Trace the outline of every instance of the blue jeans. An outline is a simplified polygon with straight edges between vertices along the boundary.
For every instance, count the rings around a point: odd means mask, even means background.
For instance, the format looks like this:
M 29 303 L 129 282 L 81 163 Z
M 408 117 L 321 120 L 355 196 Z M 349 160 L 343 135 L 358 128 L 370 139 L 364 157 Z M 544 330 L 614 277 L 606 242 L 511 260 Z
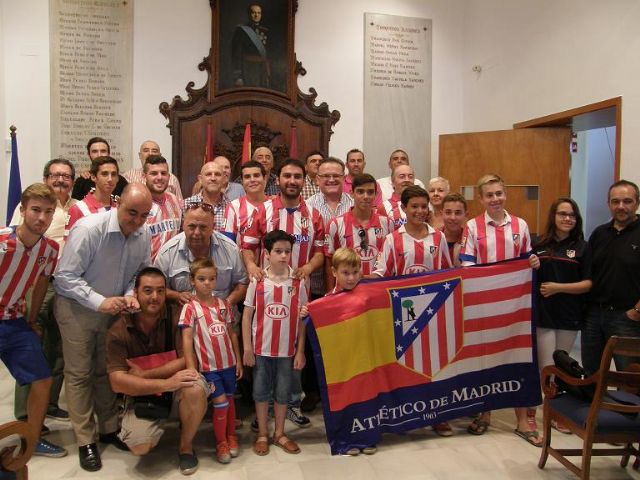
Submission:
M 253 384 L 253 393 L 254 401 L 259 402 L 268 402 L 273 400 L 277 403 L 283 405 L 287 405 L 289 401 L 291 393 L 293 365 L 293 357 L 268 357 L 256 355 L 255 362 Z
M 626 310 L 615 310 L 594 305 L 590 305 L 585 324 L 582 330 L 581 340 L 582 358 L 583 366 L 589 376 L 599 370 L 602 357 L 606 343 L 611 336 L 640 337 L 640 323 L 629 319 L 626 315 Z M 614 362 L 617 370 L 622 370 L 631 363 L 640 362 L 640 357 L 631 357 L 614 355 Z

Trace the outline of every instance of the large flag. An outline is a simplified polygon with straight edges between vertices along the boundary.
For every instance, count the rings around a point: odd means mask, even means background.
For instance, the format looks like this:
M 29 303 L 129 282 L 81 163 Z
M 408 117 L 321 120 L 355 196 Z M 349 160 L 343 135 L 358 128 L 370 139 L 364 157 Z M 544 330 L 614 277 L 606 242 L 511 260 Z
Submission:
M 494 265 L 473 267 L 362 282 L 353 291 L 325 297 L 309 304 L 310 318 L 307 323 L 320 383 L 327 437 L 333 454 L 340 454 L 352 447 L 361 448 L 378 443 L 383 432 L 401 432 L 499 408 L 532 406 L 540 403 L 540 387 L 533 337 L 532 314 L 533 274 L 526 260 L 516 260 Z
M 11 146 L 11 157 L 9 181 L 6 217 L 6 221 L 5 225 L 9 225 L 15 209 L 20 202 L 21 193 L 22 191 L 20 174 L 17 143 L 16 130 L 15 126 L 10 126 Z
M 241 159 L 241 166 L 247 162 L 251 159 L 251 123 L 246 123 L 243 141 Z

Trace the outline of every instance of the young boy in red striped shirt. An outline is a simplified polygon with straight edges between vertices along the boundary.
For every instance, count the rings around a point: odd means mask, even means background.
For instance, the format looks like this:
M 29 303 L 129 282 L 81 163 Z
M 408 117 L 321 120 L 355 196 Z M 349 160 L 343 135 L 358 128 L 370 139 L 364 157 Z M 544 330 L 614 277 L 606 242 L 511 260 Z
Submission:
M 272 443 L 287 453 L 296 454 L 300 452 L 300 448 L 295 442 L 284 435 L 284 425 L 291 389 L 291 378 L 294 370 L 301 370 L 304 366 L 305 329 L 300 316 L 300 308 L 307 303 L 307 292 L 303 279 L 293 278 L 293 270 L 289 265 L 294 240 L 292 236 L 281 230 L 273 230 L 264 236 L 264 246 L 268 266 L 264 271 L 261 280 L 253 279 L 248 288 L 245 300 L 242 325 L 242 332 L 244 348 L 243 364 L 254 369 L 253 397 L 255 401 L 258 426 L 258 433 L 253 449 L 257 455 L 265 455 L 269 453 L 267 415 L 270 400 L 274 399 L 275 429 Z

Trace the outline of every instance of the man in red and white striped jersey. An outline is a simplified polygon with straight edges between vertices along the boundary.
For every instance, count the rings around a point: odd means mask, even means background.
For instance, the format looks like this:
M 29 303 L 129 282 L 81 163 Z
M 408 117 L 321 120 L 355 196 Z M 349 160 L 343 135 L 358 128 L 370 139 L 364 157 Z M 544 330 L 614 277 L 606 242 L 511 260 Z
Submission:
M 240 236 L 245 232 L 249 225 L 253 213 L 267 198 L 264 191 L 266 179 L 266 171 L 260 163 L 252 160 L 242 165 L 240 175 L 241 181 L 246 195 L 231 201 L 228 205 L 225 213 L 226 225 L 222 232 L 234 241 L 240 242 Z
M 169 173 L 167 161 L 164 157 L 157 155 L 152 155 L 146 158 L 144 166 L 146 185 L 152 196 L 152 207 L 147 220 L 147 226 L 151 235 L 151 259 L 154 260 L 161 247 L 170 239 L 179 233 L 181 225 L 182 203 L 176 196 L 168 192 Z
M 361 260 L 361 270 L 363 275 L 372 275 L 378 254 L 382 249 L 386 236 L 395 230 L 393 221 L 386 216 L 378 214 L 374 208 L 377 186 L 375 178 L 368 174 L 353 176 L 352 183 L 352 196 L 354 200 L 354 207 L 344 215 L 332 218 L 328 223 L 325 250 L 325 254 L 328 258 L 326 265 L 327 290 L 331 291 L 335 284 L 335 277 L 330 273 L 331 263 L 331 258 L 337 249 L 341 247 L 353 248 L 359 255 Z
M 118 182 L 119 169 L 117 160 L 109 156 L 97 157 L 92 163 L 90 169 L 91 179 L 95 184 L 95 188 L 82 199 L 70 208 L 69 215 L 65 228 L 65 239 L 67 238 L 72 227 L 79 219 L 92 214 L 105 211 L 117 207 L 117 198 L 112 194 Z
M 407 164 L 402 164 L 393 169 L 391 178 L 393 189 L 393 193 L 389 199 L 383 201 L 380 211 L 393 220 L 396 230 L 406 223 L 406 215 L 401 205 L 401 195 L 405 188 L 415 184 L 415 175 L 412 167 Z
M 34 435 L 39 438 L 47 410 L 52 380 L 49 366 L 43 352 L 40 339 L 36 332 L 41 333 L 37 323 L 37 316 L 48 288 L 49 280 L 56 266 L 59 246 L 56 242 L 43 236 L 52 222 L 58 198 L 50 186 L 40 183 L 36 183 L 26 188 L 22 194 L 20 212 L 24 221 L 17 226 L 0 229 L 0 357 L 19 385 L 31 385 L 27 403 L 27 421 Z M 67 455 L 67 450 L 43 440 L 38 440 L 34 454 L 52 457 L 61 457 Z M 27 309 L 25 295 L 33 287 L 27 319 L 23 318 Z
M 280 194 L 266 201 L 255 211 L 251 224 L 241 237 L 242 255 L 250 277 L 260 280 L 263 276 L 263 270 L 268 264 L 265 258 L 256 259 L 255 253 L 258 249 L 262 240 L 267 233 L 273 230 L 280 229 L 293 236 L 296 242 L 293 247 L 290 263 L 296 278 L 308 278 L 311 273 L 321 267 L 324 262 L 323 250 L 324 242 L 324 225 L 320 213 L 315 209 L 309 206 L 301 196 L 302 187 L 304 183 L 305 171 L 304 164 L 299 160 L 290 158 L 284 161 L 279 171 L 278 178 Z
M 144 168 L 144 165 L 148 157 L 152 155 L 160 156 L 161 152 L 158 143 L 152 140 L 147 140 L 142 143 L 138 154 L 141 163 L 141 167 L 133 168 L 124 173 L 123 176 L 129 183 L 146 183 Z M 179 201 L 183 200 L 180 184 L 175 174 L 169 173 L 169 177 L 167 190 L 175 196 Z
M 493 263 L 516 258 L 529 258 L 529 262 L 532 268 L 539 268 L 539 259 L 534 255 L 530 255 L 531 249 L 531 242 L 528 226 L 524 220 L 508 213 L 504 208 L 507 197 L 504 181 L 496 174 L 486 174 L 478 180 L 478 190 L 479 200 L 485 209 L 484 213 L 468 221 L 464 229 L 460 254 L 460 259 L 463 266 Z M 515 409 L 517 421 L 516 433 L 533 445 L 542 446 L 542 436 L 538 433 L 535 423 L 535 409 L 531 409 L 533 418 L 528 419 L 528 408 L 520 407 Z M 477 435 L 482 435 L 487 431 L 490 423 L 491 412 L 484 412 L 469 425 L 468 432 Z
M 428 193 L 422 188 L 414 185 L 404 189 L 401 198 L 402 207 L 407 217 L 407 223 L 386 237 L 382 251 L 379 255 L 376 264 L 375 274 L 382 277 L 412 274 L 448 268 L 452 267 L 445 236 L 441 231 L 435 230 L 426 223 L 429 215 L 428 202 Z

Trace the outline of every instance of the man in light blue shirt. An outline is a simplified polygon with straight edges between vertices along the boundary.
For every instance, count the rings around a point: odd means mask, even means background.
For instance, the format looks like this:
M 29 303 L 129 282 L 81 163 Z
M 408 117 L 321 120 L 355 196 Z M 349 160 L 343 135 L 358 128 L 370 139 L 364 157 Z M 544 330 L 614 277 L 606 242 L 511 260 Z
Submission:
M 237 305 L 245 296 L 248 282 L 247 275 L 236 244 L 224 235 L 214 230 L 214 219 L 210 204 L 205 203 L 186 204 L 183 225 L 183 232 L 174 237 L 163 246 L 157 256 L 154 265 L 162 271 L 167 278 L 167 299 L 182 305 L 193 299 L 191 282 L 189 276 L 190 263 L 195 259 L 202 257 L 211 257 L 216 267 L 217 271 L 215 295 L 225 299 L 232 305 Z
M 119 208 L 84 217 L 73 226 L 55 274 L 55 312 L 61 332 L 65 364 L 66 396 L 71 420 L 79 447 L 80 465 L 84 470 L 97 471 L 102 466 L 99 452 L 95 443 L 96 429 L 95 414 L 98 420 L 97 428 L 101 442 L 110 443 L 121 449 L 128 449 L 118 438 L 118 418 L 115 395 L 110 387 L 106 370 L 105 351 L 106 332 L 120 312 L 137 310 L 140 306 L 133 294 L 133 282 L 138 271 L 150 264 L 151 240 L 145 224 L 152 205 L 152 197 L 144 184 L 129 184 L 122 193 Z

